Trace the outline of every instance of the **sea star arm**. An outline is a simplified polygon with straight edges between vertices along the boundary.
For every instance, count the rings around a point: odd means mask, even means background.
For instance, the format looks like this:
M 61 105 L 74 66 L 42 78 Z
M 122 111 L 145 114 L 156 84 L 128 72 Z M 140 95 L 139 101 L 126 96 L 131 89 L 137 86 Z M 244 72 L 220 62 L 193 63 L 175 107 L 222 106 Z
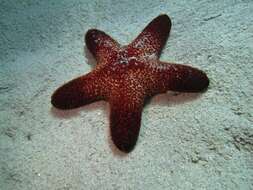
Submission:
M 134 41 L 130 44 L 129 43 L 128 50 L 130 51 L 134 54 L 137 54 L 134 56 L 141 56 L 139 57 L 154 55 L 157 57 L 159 57 L 164 46 L 168 38 L 171 27 L 171 22 L 170 18 L 166 15 L 160 15 L 150 22 Z
M 110 124 L 111 134 L 112 140 L 119 150 L 123 151 L 124 152 L 130 152 L 134 147 L 138 138 L 141 122 L 141 115 L 143 104 L 143 98 L 139 96 L 139 97 L 135 95 L 137 94 L 132 93 L 130 94 L 132 95 L 123 94 L 119 95 L 116 99 L 115 97 L 110 100 Z
M 103 94 L 101 86 L 101 78 L 97 77 L 97 75 L 92 72 L 88 74 L 77 78 L 65 84 L 56 90 L 53 94 L 51 98 L 51 102 L 56 108 L 63 109 L 70 109 L 79 107 L 90 103 L 94 101 L 103 99 Z
M 117 42 L 104 32 L 96 29 L 89 29 L 85 36 L 85 42 L 87 47 L 99 63 L 105 63 L 106 60 L 108 60 L 108 58 L 117 52 L 120 45 Z
M 152 93 L 155 93 L 164 92 L 168 90 L 178 91 L 183 92 L 198 92 L 203 90 L 207 88 L 209 84 L 209 80 L 206 74 L 202 71 L 196 68 L 181 64 L 175 64 L 163 62 L 158 62 L 158 66 L 157 69 L 151 68 L 149 70 L 150 73 L 152 73 L 155 79 L 157 85 L 153 89 Z

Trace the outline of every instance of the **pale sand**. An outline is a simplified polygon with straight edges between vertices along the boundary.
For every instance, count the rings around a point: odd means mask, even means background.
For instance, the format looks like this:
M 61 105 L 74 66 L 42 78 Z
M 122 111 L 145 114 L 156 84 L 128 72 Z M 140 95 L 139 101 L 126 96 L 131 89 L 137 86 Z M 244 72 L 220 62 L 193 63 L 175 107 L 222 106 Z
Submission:
M 56 1 L 38 1 L 0 0 L 0 149 L 0 190 L 36 189 L 40 190 L 95 189 L 183 189 L 253 190 L 253 44 L 253 0 L 247 0 L 200 0 L 174 0 L 168 1 L 148 0 L 144 3 L 132 1 L 76 1 L 72 0 Z M 84 47 L 84 33 L 91 28 L 97 28 L 105 31 L 123 44 L 131 42 L 150 21 L 161 13 L 167 13 L 171 18 L 173 23 L 171 35 L 160 59 L 194 66 L 206 71 L 211 81 L 209 89 L 204 94 L 175 94 L 170 92 L 154 97 L 145 107 L 142 118 L 142 126 L 138 142 L 133 152 L 127 155 L 120 154 L 109 139 L 109 105 L 104 102 L 98 102 L 76 110 L 66 112 L 53 109 L 50 103 L 50 96 L 57 87 L 73 78 L 88 72 L 92 69 L 90 64 L 95 62 Z

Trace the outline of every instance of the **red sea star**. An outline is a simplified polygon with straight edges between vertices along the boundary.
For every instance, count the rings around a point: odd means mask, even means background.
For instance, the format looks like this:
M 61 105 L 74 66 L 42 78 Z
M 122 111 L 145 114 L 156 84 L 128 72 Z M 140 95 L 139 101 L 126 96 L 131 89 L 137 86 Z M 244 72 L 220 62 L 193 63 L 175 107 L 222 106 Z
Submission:
M 85 40 L 87 47 L 96 59 L 97 65 L 93 71 L 85 75 L 71 81 L 65 84 L 54 92 L 51 102 L 56 107 L 62 109 L 67 109 L 76 108 L 98 100 L 105 100 L 109 102 L 110 106 L 110 127 L 112 140 L 119 149 L 124 152 L 130 152 L 135 146 L 139 133 L 141 121 L 141 114 L 144 104 L 145 99 L 159 93 L 163 93 L 168 90 L 172 90 L 184 92 L 197 92 L 206 89 L 209 83 L 209 80 L 204 72 L 189 66 L 162 62 L 158 59 L 169 35 L 171 24 L 170 18 L 166 15 L 160 15 L 151 22 L 133 42 L 126 46 L 122 46 L 109 36 L 103 32 L 95 29 L 91 29 L 86 33 Z

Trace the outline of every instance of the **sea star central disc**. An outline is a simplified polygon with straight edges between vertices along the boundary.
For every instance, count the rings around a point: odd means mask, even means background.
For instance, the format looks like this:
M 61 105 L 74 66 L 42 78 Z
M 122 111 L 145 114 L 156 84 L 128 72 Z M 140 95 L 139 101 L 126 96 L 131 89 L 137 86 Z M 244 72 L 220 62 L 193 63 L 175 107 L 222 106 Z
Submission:
M 141 122 L 141 115 L 145 99 L 159 93 L 163 93 L 168 90 L 172 90 L 184 92 L 196 92 L 201 91 L 207 88 L 209 81 L 205 73 L 195 68 L 189 66 L 178 64 L 167 63 L 159 61 L 159 57 L 162 49 L 166 42 L 171 28 L 171 19 L 166 15 L 160 15 L 150 22 L 137 38 L 133 42 L 126 46 L 122 46 L 108 35 L 101 31 L 94 29 L 89 30 L 86 34 L 85 41 L 88 48 L 96 59 L 97 64 L 93 71 L 83 76 L 77 78 L 65 84 L 56 90 L 52 96 L 51 104 L 60 109 L 70 109 L 79 107 L 98 100 L 105 100 L 109 102 L 110 106 L 110 122 L 111 136 L 114 143 L 121 151 L 130 152 L 136 144 L 139 133 Z

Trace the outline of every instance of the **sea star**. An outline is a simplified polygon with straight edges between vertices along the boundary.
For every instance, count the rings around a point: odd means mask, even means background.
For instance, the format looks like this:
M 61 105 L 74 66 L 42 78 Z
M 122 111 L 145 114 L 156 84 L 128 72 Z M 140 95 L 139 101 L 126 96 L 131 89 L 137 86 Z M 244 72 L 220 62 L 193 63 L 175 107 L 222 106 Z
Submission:
M 169 90 L 184 92 L 197 92 L 206 89 L 209 84 L 209 80 L 204 72 L 192 67 L 180 64 L 166 63 L 158 60 L 162 49 L 166 42 L 171 28 L 171 19 L 166 15 L 160 15 L 150 22 L 137 38 L 133 42 L 126 46 L 122 46 L 109 36 L 103 32 L 96 29 L 91 29 L 86 33 L 85 40 L 87 47 L 96 59 L 97 64 L 93 71 L 83 76 L 77 78 L 65 84 L 56 90 L 52 96 L 51 102 L 56 108 L 63 109 L 70 109 L 79 107 L 98 100 L 105 100 L 109 102 L 110 106 L 110 121 L 111 137 L 117 148 L 124 152 L 130 152 L 134 147 L 138 138 L 141 122 L 141 115 L 145 99 L 159 93 L 163 93 Z

